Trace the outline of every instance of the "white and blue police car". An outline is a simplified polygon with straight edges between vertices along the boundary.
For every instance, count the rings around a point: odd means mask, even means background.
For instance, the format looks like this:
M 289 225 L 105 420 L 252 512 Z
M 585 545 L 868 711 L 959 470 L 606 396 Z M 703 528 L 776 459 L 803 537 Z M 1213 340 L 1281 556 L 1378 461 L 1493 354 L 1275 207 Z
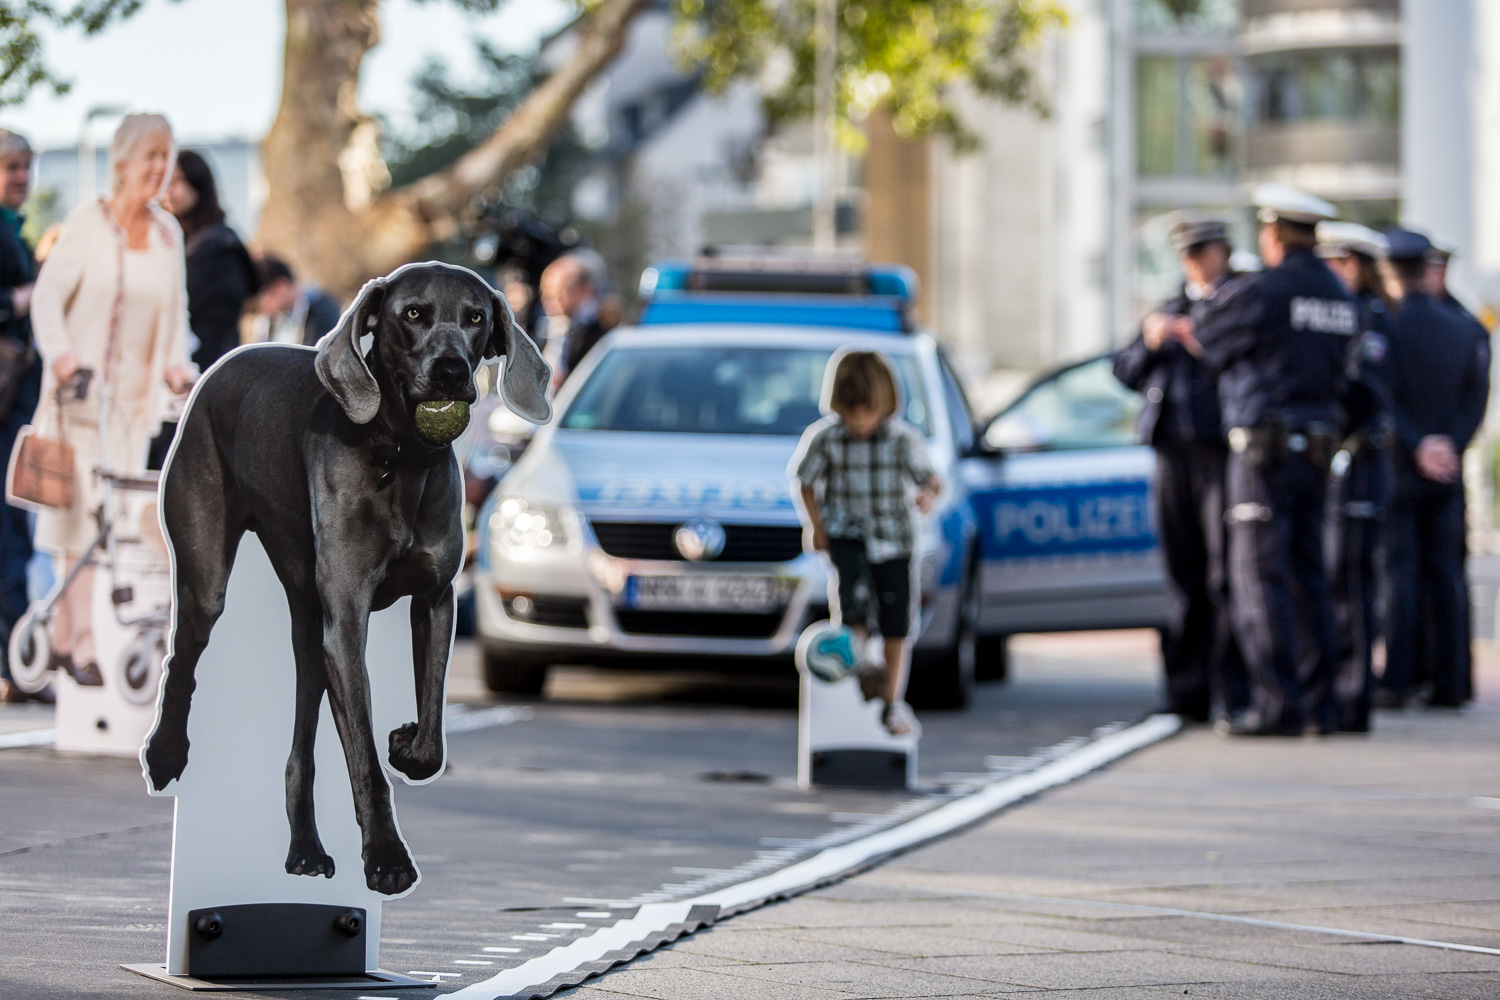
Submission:
M 807 550 L 786 470 L 803 430 L 820 417 L 818 402 L 827 361 L 840 348 L 879 350 L 891 360 L 904 394 L 904 417 L 921 431 L 946 489 L 919 532 L 920 623 L 916 626 L 909 698 L 918 705 L 957 707 L 966 703 L 976 677 L 1004 677 L 1006 636 L 1030 631 L 1160 626 L 1166 617 L 1163 577 L 1147 499 L 1152 457 L 1132 443 L 1136 398 L 1114 382 L 1106 357 L 1071 366 L 1039 381 L 979 433 L 958 378 L 938 341 L 911 327 L 914 278 L 904 269 L 840 261 L 716 258 L 654 268 L 642 280 L 648 302 L 637 325 L 613 330 L 592 350 L 556 399 L 554 423 L 543 427 L 479 512 L 475 580 L 477 630 L 491 690 L 537 694 L 551 664 L 651 665 L 688 658 L 717 670 L 764 671 L 789 665 L 802 629 L 828 615 L 826 562 Z

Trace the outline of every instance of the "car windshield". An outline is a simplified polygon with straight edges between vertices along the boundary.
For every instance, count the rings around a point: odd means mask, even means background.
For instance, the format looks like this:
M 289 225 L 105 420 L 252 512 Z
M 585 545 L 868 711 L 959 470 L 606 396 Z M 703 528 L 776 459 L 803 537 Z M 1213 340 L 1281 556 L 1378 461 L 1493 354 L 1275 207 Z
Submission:
M 596 367 L 561 421 L 562 428 L 578 430 L 796 436 L 822 416 L 819 407 L 820 390 L 831 351 L 818 349 L 725 346 L 621 347 L 611 350 Z M 903 393 L 905 418 L 926 435 L 931 434 L 928 409 L 915 357 L 907 355 L 890 357 Z
M 993 447 L 1066 450 L 1126 446 L 1135 443 L 1135 423 L 1140 407 L 1139 396 L 1123 387 L 1113 375 L 1110 357 L 1102 357 L 1064 370 L 1039 383 L 1008 408 L 990 426 L 985 438 Z

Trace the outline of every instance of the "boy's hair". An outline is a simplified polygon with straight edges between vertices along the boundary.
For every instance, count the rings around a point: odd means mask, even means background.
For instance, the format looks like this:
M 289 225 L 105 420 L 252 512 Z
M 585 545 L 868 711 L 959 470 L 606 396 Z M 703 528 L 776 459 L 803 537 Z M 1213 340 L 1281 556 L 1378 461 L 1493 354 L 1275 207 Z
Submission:
M 834 370 L 829 396 L 829 409 L 842 417 L 847 417 L 852 410 L 862 407 L 869 407 L 879 411 L 884 419 L 892 416 L 898 410 L 899 394 L 890 365 L 880 353 L 871 351 L 850 351 L 840 357 Z

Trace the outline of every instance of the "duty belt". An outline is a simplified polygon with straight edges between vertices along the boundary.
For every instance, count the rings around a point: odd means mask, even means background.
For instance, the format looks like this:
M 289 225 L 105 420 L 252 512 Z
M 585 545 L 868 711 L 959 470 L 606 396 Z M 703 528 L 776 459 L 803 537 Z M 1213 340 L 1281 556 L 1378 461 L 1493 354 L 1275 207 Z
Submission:
M 1327 469 L 1335 451 L 1335 428 L 1330 424 L 1310 422 L 1298 427 L 1291 427 L 1278 423 L 1265 426 L 1229 428 L 1227 437 L 1231 452 L 1247 455 L 1257 465 L 1262 467 L 1280 464 L 1287 455 L 1299 455 L 1317 468 Z

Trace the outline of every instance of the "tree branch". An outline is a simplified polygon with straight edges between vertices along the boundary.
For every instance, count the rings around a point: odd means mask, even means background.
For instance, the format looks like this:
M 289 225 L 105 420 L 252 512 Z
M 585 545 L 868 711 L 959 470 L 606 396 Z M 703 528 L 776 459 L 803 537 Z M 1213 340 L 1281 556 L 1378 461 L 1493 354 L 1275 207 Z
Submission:
M 392 192 L 387 196 L 403 201 L 442 237 L 468 212 L 476 197 L 487 189 L 497 188 L 516 170 L 539 158 L 566 122 L 575 100 L 623 48 L 630 24 L 653 0 L 603 0 L 583 24 L 575 52 L 530 94 L 510 118 L 494 134 L 447 169 Z

